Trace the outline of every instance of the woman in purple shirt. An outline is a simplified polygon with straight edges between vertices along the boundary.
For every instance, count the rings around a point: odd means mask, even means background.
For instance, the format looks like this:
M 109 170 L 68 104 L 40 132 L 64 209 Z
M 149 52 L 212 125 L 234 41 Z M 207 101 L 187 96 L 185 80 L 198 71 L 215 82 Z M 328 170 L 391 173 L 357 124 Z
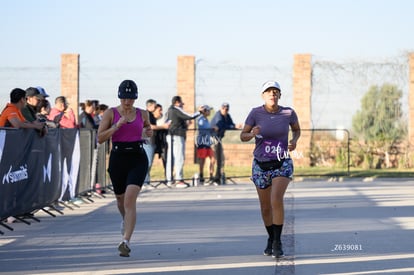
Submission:
M 246 119 L 245 124 L 240 136 L 241 140 L 246 142 L 255 137 L 255 148 L 253 153 L 254 157 L 252 165 L 252 180 L 256 186 L 257 191 L 260 203 L 262 218 L 269 236 L 264 255 L 278 258 L 284 255 L 280 236 L 282 231 L 284 220 L 284 209 L 283 200 L 285 192 L 292 177 L 294 168 L 292 160 L 289 155 L 289 151 L 295 150 L 297 141 L 300 136 L 300 126 L 295 111 L 291 108 L 278 105 L 281 94 L 281 90 L 279 84 L 273 81 L 264 82 L 261 92 L 264 101 L 264 105 L 252 109 Z M 292 139 L 288 141 L 289 129 L 292 131 Z
M 148 161 L 147 156 L 143 148 L 143 133 L 150 138 L 153 133 L 150 125 L 148 112 L 133 106 L 135 101 L 138 97 L 138 91 L 137 86 L 133 80 L 124 80 L 120 85 L 118 91 L 118 97 L 121 103 L 119 106 L 107 109 L 104 113 L 98 129 L 98 141 L 100 144 L 110 139 L 112 140 L 112 149 L 110 155 L 108 171 L 110 176 L 117 201 L 117 206 L 122 217 L 121 230 L 123 237 L 123 241 L 117 246 L 121 256 L 129 257 L 130 250 L 129 243 L 136 224 L 136 201 L 146 176 L 148 168 Z

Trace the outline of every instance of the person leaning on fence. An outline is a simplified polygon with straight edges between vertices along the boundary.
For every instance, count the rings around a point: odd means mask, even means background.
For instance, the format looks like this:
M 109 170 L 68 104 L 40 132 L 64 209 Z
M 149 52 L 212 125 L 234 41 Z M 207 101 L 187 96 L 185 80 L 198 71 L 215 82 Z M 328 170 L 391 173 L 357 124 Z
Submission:
M 54 121 L 57 125 L 58 128 L 76 128 L 76 121 L 75 117 L 74 112 L 69 106 L 69 105 L 65 96 L 59 96 L 55 98 L 55 105 L 51 110 L 49 116 L 48 114 L 48 119 Z
M 40 107 L 40 110 L 38 114 L 37 112 L 37 117 L 39 121 L 41 121 L 45 122 L 47 127 L 50 128 L 57 128 L 58 126 L 58 124 L 53 121 L 48 119 L 48 115 L 50 114 L 51 109 L 50 102 L 46 99 L 44 99 L 40 104 L 39 109 Z
M 48 128 L 56 128 L 56 123 L 53 123 L 55 122 L 49 120 L 47 116 L 48 116 L 51 110 L 50 102 L 48 100 L 49 95 L 48 95 L 43 87 L 37 86 L 36 88 L 39 92 L 42 97 L 43 95 L 43 100 L 39 101 L 38 112 L 36 115 L 38 120 L 45 121 Z
M 40 107 L 40 103 L 46 98 L 41 94 L 40 94 L 39 90 L 33 87 L 30 87 L 26 89 L 26 105 L 23 107 L 22 112 L 23 116 L 25 117 L 27 121 L 33 122 L 33 121 L 37 120 L 37 116 L 35 116 L 39 113 Z
M 221 141 L 225 134 L 225 131 L 242 127 L 239 125 L 236 126 L 232 119 L 231 115 L 229 113 L 229 107 L 230 109 L 229 103 L 223 103 L 219 111 L 215 113 L 213 118 L 210 123 L 212 127 L 216 132 L 215 138 L 218 140 L 214 143 L 213 147 L 215 154 L 216 164 L 217 162 L 216 174 L 214 178 L 214 183 L 221 183 L 221 179 L 223 171 L 225 159 L 223 148 Z
M 6 107 L 2 111 L 0 117 L 0 127 L 25 128 L 41 130 L 45 127 L 45 123 L 38 120 L 35 120 L 32 122 L 27 121 L 21 112 L 21 108 L 22 110 L 26 104 L 26 91 L 20 88 L 16 88 L 11 91 L 10 96 L 10 103 L 7 103 Z
M 34 122 L 34 121 L 38 120 L 37 116 L 39 113 L 40 109 L 40 105 L 43 100 L 45 100 L 45 97 L 40 93 L 38 89 L 33 87 L 30 87 L 26 89 L 26 104 L 22 109 L 21 111 L 26 120 L 30 122 Z M 41 130 L 37 130 L 39 131 L 39 135 L 42 136 L 46 135 L 48 131 L 46 125 Z
M 270 81 L 263 84 L 261 91 L 261 96 L 264 101 L 264 105 L 252 109 L 246 118 L 244 127 L 240 135 L 240 140 L 246 142 L 255 138 L 254 158 L 252 164 L 252 180 L 256 187 L 260 203 L 262 218 L 268 234 L 268 238 L 267 245 L 263 254 L 267 256 L 272 255 L 276 258 L 284 256 L 281 240 L 281 236 L 284 220 L 284 204 L 283 200 L 285 192 L 292 177 L 294 169 L 293 162 L 289 155 L 289 151 L 295 150 L 297 142 L 300 136 L 300 127 L 297 115 L 292 108 L 280 106 L 278 102 L 281 96 L 281 92 L 280 85 L 276 82 Z M 292 138 L 288 141 L 289 131 L 289 126 L 292 132 Z
M 172 98 L 172 103 L 167 112 L 167 119 L 171 121 L 167 138 L 168 149 L 167 158 L 167 165 L 166 169 L 167 179 L 167 185 L 172 185 L 173 176 L 173 170 L 174 170 L 176 183 L 174 187 L 181 188 L 185 188 L 190 187 L 188 183 L 184 182 L 183 177 L 183 169 L 185 157 L 185 142 L 189 121 L 194 119 L 201 115 L 202 109 L 200 105 L 197 113 L 191 114 L 186 113 L 183 109 L 184 103 L 179 95 Z M 172 164 L 175 168 L 172 169 Z
M 198 134 L 196 139 L 196 143 L 197 151 L 196 149 L 197 157 L 199 160 L 199 173 L 200 183 L 208 184 L 213 182 L 214 168 L 215 162 L 214 153 L 211 147 L 212 145 L 212 129 L 208 117 L 211 112 L 211 107 L 207 105 L 203 105 L 202 108 L 203 109 L 202 114 L 197 120 L 197 124 Z M 205 182 L 204 175 L 204 169 L 206 158 L 210 158 L 209 168 L 210 181 Z
M 118 97 L 120 100 L 120 105 L 108 109 L 104 114 L 98 129 L 98 142 L 101 144 L 109 140 L 112 140 L 112 149 L 110 155 L 108 169 L 109 174 L 113 187 L 117 202 L 117 206 L 122 218 L 121 224 L 122 242 L 117 246 L 121 256 L 128 257 L 131 250 L 129 243 L 135 227 L 136 221 L 136 201 L 145 179 L 148 169 L 148 159 L 143 147 L 143 134 L 150 137 L 154 134 L 150 126 L 148 111 L 133 106 L 138 96 L 138 89 L 136 83 L 131 80 L 123 80 L 118 89 Z

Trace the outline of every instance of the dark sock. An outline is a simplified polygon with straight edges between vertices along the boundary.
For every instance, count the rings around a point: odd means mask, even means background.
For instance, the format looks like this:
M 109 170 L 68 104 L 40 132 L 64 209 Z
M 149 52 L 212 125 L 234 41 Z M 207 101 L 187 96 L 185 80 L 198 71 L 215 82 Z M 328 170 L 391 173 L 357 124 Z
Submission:
M 276 240 L 280 242 L 281 240 L 281 235 L 283 227 L 283 224 L 279 225 L 273 224 L 273 228 L 274 240 Z
M 274 236 L 273 225 L 269 225 L 271 226 L 265 226 L 267 232 L 269 236 L 269 239 L 273 240 L 274 238 Z

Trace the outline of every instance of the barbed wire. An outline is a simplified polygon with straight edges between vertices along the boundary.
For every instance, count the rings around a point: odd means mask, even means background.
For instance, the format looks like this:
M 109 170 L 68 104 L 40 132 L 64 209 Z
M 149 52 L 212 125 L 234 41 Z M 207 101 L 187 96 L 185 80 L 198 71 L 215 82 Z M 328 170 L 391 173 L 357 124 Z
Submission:
M 312 62 L 312 123 L 314 128 L 322 128 L 327 126 L 340 128 L 341 127 L 351 128 L 352 117 L 360 107 L 361 99 L 371 86 L 381 86 L 385 84 L 391 84 L 396 86 L 403 91 L 402 107 L 406 116 L 408 112 L 408 76 L 409 72 L 408 61 L 408 56 L 406 54 L 375 61 L 361 60 L 338 62 L 323 59 L 315 56 Z
M 378 60 L 356 60 L 334 61 L 318 56 L 312 56 L 312 128 L 351 128 L 352 117 L 359 108 L 361 99 L 373 84 L 380 86 L 386 83 L 395 85 L 403 91 L 402 108 L 406 115 L 408 111 L 408 54 L 404 54 Z M 262 83 L 268 80 L 276 80 L 282 85 L 282 97 L 280 104 L 286 106 L 293 106 L 292 81 L 292 68 L 288 66 L 280 66 L 271 64 L 259 65 L 240 64 L 231 60 L 216 62 L 206 59 L 197 59 L 195 64 L 196 70 L 196 105 L 208 104 L 216 109 L 224 102 L 229 102 L 231 106 L 230 112 L 235 123 L 242 123 L 250 110 L 254 107 L 263 104 L 259 91 Z M 106 66 L 96 67 L 80 64 L 80 102 L 89 99 L 98 99 L 103 103 L 113 106 L 119 103 L 116 96 L 117 86 L 123 79 L 128 78 L 134 79 L 137 83 L 139 88 L 139 95 L 138 106 L 144 106 L 146 99 L 152 98 L 158 101 L 166 108 L 171 104 L 170 100 L 176 93 L 176 67 L 148 66 L 112 67 Z M 9 99 L 9 93 L 14 87 L 26 88 L 30 86 L 43 86 L 51 96 L 51 100 L 60 95 L 60 66 L 40 66 L 38 67 L 0 67 L 0 87 L 2 91 L 1 104 L 5 105 Z

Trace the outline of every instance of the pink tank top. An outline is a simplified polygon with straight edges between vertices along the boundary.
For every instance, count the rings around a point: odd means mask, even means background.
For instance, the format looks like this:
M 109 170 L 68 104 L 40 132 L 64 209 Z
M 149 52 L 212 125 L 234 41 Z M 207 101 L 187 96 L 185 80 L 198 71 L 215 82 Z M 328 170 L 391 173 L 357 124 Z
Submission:
M 130 122 L 127 123 L 121 126 L 112 136 L 112 142 L 128 142 L 143 141 L 142 137 L 143 129 L 144 122 L 141 116 L 141 112 L 139 108 L 136 108 L 136 117 L 134 121 Z M 119 120 L 121 116 L 116 107 L 112 109 L 114 114 L 113 123 L 114 124 L 119 121 Z

